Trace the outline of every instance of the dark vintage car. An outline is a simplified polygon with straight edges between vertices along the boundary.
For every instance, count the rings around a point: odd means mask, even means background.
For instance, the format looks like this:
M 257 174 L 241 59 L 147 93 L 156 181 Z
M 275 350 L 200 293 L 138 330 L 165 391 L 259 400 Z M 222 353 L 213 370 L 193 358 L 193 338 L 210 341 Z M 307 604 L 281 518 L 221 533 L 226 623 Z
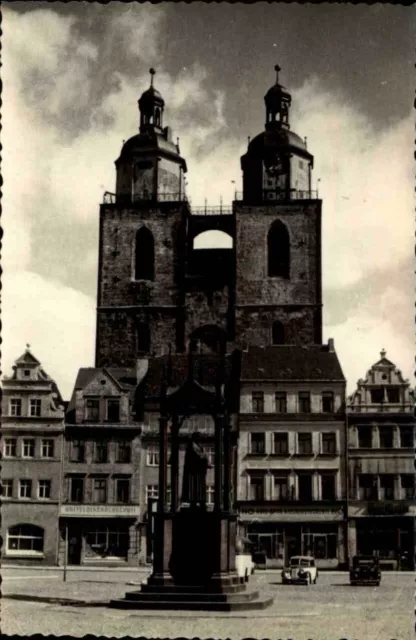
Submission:
M 374 556 L 355 556 L 353 559 L 352 566 L 350 570 L 350 585 L 369 584 L 379 586 L 381 579 L 381 574 L 378 557 Z

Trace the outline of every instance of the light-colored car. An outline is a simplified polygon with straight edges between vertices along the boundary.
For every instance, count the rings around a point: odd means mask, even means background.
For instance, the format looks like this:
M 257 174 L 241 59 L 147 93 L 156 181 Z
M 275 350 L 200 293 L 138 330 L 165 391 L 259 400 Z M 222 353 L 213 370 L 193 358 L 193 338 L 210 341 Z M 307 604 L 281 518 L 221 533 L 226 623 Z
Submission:
M 310 556 L 294 556 L 290 558 L 289 567 L 285 567 L 282 571 L 282 584 L 304 584 L 308 585 L 316 583 L 318 576 L 318 570 L 316 566 L 314 557 Z
M 241 581 L 247 582 L 250 575 L 254 574 L 255 565 L 253 561 L 251 553 L 237 553 L 235 558 L 236 564 L 236 568 L 237 574 Z

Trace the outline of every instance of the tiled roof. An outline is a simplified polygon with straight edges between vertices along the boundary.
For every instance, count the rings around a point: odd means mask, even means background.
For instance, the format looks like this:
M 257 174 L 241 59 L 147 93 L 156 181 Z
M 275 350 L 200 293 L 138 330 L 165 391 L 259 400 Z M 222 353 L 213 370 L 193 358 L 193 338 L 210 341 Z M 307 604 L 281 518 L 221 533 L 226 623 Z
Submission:
M 115 379 L 122 388 L 126 391 L 133 389 L 136 385 L 136 372 L 134 368 L 122 368 L 102 367 L 98 368 L 90 367 L 79 369 L 71 398 L 68 404 L 67 414 L 75 409 L 75 392 L 86 387 L 93 378 L 99 371 L 103 372 L 107 371 L 110 376 Z
M 272 345 L 274 346 L 258 347 L 252 346 L 242 353 L 241 380 L 325 380 L 344 381 L 345 379 L 336 353 L 329 349 L 328 345 L 310 345 L 306 346 L 290 345 Z

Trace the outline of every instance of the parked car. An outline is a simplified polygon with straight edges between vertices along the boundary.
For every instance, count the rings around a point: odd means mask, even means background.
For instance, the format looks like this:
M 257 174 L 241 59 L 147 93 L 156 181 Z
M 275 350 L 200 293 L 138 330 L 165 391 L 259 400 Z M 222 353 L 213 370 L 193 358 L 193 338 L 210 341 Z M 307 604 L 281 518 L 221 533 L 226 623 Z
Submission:
M 318 576 L 318 569 L 317 569 L 314 557 L 310 556 L 292 556 L 290 559 L 289 566 L 284 568 L 281 573 L 282 577 L 282 584 L 304 584 L 308 585 L 316 583 Z
M 255 569 L 255 564 L 251 552 L 252 544 L 250 540 L 244 538 L 240 538 L 237 540 L 236 551 L 236 568 L 237 574 L 241 582 L 248 582 L 249 576 L 253 574 Z
M 352 562 L 352 566 L 350 570 L 350 585 L 367 584 L 371 584 L 379 586 L 381 579 L 381 573 L 379 563 L 379 558 L 375 556 L 355 556 Z

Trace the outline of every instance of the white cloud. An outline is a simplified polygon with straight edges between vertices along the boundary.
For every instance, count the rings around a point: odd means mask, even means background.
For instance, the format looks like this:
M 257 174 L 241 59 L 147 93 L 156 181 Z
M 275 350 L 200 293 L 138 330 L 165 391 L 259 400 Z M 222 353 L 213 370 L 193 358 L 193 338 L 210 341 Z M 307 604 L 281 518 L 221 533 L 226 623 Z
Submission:
M 2 369 L 6 375 L 10 374 L 14 360 L 24 352 L 26 342 L 30 344 L 32 353 L 41 361 L 45 369 L 56 381 L 64 398 L 68 400 L 75 381 L 77 370 L 82 366 L 94 366 L 95 332 L 95 300 L 71 288 L 62 286 L 60 283 L 45 279 L 35 273 L 27 271 L 21 271 L 8 275 L 3 284 L 3 294 L 6 302 L 4 306 L 2 336 L 3 340 Z

